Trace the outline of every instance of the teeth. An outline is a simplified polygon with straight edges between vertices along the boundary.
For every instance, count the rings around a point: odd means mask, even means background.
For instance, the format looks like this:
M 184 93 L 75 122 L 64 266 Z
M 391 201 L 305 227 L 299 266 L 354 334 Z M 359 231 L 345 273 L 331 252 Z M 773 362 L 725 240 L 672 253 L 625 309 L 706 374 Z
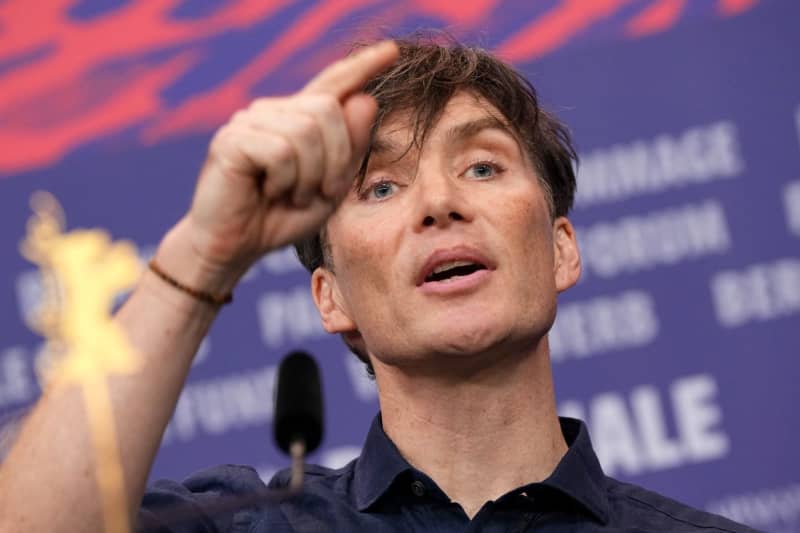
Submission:
M 444 271 L 457 267 L 470 265 L 475 263 L 471 261 L 457 260 L 458 261 L 453 261 L 441 264 L 434 269 L 431 274 L 437 274 Z

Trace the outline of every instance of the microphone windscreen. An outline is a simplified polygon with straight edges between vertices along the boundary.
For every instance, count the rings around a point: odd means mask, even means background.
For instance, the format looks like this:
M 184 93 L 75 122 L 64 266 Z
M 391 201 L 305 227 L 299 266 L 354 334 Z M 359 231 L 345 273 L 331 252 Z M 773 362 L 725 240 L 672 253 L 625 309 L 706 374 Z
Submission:
M 310 355 L 304 352 L 297 351 L 291 353 L 284 358 L 279 367 L 275 392 L 274 419 L 274 434 L 277 445 L 288 455 L 291 442 L 301 438 L 305 444 L 307 454 L 317 448 L 321 441 L 323 432 L 323 411 L 320 375 L 316 362 Z

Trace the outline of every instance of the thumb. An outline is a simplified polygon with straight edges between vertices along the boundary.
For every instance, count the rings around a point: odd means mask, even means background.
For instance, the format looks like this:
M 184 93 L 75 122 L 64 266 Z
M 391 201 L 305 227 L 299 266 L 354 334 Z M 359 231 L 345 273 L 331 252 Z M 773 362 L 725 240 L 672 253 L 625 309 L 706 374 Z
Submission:
M 370 139 L 371 130 L 376 116 L 378 107 L 374 98 L 368 95 L 361 93 L 350 96 L 343 104 L 343 108 L 344 118 L 349 132 L 352 145 L 353 153 L 354 166 L 358 165 L 365 155 Z

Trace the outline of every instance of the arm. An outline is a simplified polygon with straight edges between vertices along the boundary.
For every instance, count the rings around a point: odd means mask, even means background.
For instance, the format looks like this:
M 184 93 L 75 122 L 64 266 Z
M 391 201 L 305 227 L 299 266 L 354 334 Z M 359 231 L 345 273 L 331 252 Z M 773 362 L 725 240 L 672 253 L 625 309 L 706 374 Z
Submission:
M 393 62 L 398 51 L 394 45 L 383 42 L 329 66 L 298 93 L 289 97 L 260 99 L 238 113 L 213 138 L 207 160 L 200 175 L 190 211 L 163 237 L 155 257 L 161 268 L 186 285 L 215 294 L 227 293 L 259 256 L 318 230 L 351 187 L 352 179 L 365 152 L 376 107 L 373 99 L 357 92 L 366 81 Z M 129 517 L 135 515 L 155 453 L 178 398 L 194 354 L 217 313 L 213 307 L 171 287 L 148 270 L 115 318 L 140 356 L 144 367 L 136 375 L 111 377 L 110 384 L 115 422 L 123 461 Z M 54 381 L 40 398 L 0 468 L 0 531 L 101 531 L 103 520 L 81 391 Z

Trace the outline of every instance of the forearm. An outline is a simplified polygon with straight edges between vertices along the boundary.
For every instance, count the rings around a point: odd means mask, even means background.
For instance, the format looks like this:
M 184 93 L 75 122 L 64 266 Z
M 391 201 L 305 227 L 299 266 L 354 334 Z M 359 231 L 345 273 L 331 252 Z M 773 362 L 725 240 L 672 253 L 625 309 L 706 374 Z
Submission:
M 123 329 L 141 364 L 136 374 L 111 376 L 106 380 L 124 475 L 128 513 L 130 517 L 138 508 L 151 464 L 191 364 L 192 357 L 216 314 L 214 307 L 179 291 L 148 271 L 115 317 L 115 322 Z M 57 377 L 47 389 L 26 421 L 14 446 L 0 467 L 0 531 L 102 531 L 103 521 L 101 498 L 95 477 L 96 459 L 91 440 L 84 395 L 77 384 L 59 382 Z M 180 225 L 163 240 L 156 257 L 162 268 L 188 285 L 222 291 L 230 283 L 193 259 Z

